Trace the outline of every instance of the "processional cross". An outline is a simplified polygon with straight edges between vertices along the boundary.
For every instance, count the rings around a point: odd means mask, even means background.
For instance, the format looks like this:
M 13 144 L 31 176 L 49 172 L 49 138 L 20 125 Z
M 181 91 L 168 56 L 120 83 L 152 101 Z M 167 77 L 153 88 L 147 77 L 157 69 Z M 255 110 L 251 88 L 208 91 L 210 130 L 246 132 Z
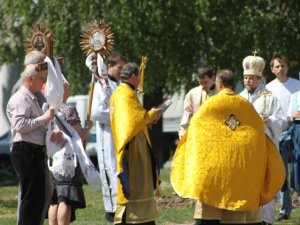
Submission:
M 258 92 L 258 95 L 262 97 L 263 97 L 263 108 L 262 112 L 263 114 L 267 113 L 267 96 L 271 96 L 272 94 L 272 92 L 266 89 L 264 90 L 262 90 Z
M 257 55 L 259 51 L 256 49 L 252 52 L 254 57 L 255 55 L 256 57 L 256 53 Z

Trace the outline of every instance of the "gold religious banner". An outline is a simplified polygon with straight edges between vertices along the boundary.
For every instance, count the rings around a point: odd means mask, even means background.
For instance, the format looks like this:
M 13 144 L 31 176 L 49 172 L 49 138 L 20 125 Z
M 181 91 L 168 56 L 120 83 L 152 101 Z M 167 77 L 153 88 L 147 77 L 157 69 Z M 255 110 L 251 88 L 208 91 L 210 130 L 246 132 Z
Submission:
M 258 92 L 258 95 L 262 97 L 263 97 L 263 108 L 261 113 L 264 114 L 268 113 L 267 112 L 267 96 L 271 96 L 272 94 L 272 92 L 266 89 L 264 90 L 262 90 Z
M 146 65 L 148 61 L 148 57 L 146 56 L 142 56 L 141 60 L 140 69 L 139 67 L 140 73 L 140 81 L 139 85 L 137 89 L 138 94 L 140 95 L 144 94 L 144 71 L 146 67 Z
M 49 29 L 42 23 L 40 23 L 30 28 L 26 38 L 24 42 L 24 45 L 26 53 L 36 50 L 36 51 L 40 51 L 47 55 L 50 59 L 53 59 L 53 49 L 54 41 L 53 36 Z M 36 68 L 37 71 L 44 70 L 48 69 L 47 68 L 47 64 L 48 63 L 44 62 L 43 63 L 39 63 Z M 64 61 L 63 57 L 58 57 L 57 59 L 61 67 L 63 65 Z
M 106 25 L 104 22 L 100 21 L 95 21 L 89 24 L 88 24 L 84 30 L 82 36 L 81 34 L 82 39 L 80 44 L 83 51 L 88 55 L 94 52 L 95 53 L 99 53 L 104 56 L 108 55 L 112 50 L 113 49 L 114 41 L 114 36 L 112 31 L 111 30 L 110 26 Z

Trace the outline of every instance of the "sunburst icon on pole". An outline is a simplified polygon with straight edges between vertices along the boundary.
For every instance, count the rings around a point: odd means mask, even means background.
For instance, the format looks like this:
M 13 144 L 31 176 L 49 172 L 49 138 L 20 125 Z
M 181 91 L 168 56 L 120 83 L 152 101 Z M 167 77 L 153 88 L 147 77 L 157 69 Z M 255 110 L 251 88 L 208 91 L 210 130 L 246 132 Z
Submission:
M 43 52 L 45 54 L 47 54 L 47 36 L 51 34 L 50 30 L 42 23 L 40 23 L 30 28 L 26 38 L 24 42 L 24 45 L 26 53 L 35 50 Z
M 87 25 L 84 30 L 81 36 L 81 40 L 80 45 L 85 54 L 88 55 L 94 52 L 96 53 L 100 53 L 101 55 L 106 56 L 110 54 L 113 48 L 114 42 L 114 35 L 112 31 L 110 26 L 105 24 L 103 21 L 94 21 Z

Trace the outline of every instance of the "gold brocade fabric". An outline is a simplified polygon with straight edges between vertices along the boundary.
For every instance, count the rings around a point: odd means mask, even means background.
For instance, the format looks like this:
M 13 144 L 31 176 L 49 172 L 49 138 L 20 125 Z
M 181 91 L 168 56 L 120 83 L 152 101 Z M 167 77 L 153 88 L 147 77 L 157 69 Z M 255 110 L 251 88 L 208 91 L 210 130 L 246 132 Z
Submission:
M 143 223 L 156 220 L 158 216 L 154 194 L 152 170 L 150 155 L 150 151 L 144 133 L 140 132 L 129 142 L 129 146 L 124 155 L 124 157 L 129 169 L 129 175 L 130 197 L 125 205 L 121 205 L 119 201 L 119 193 L 122 192 L 120 182 L 118 186 L 121 189 L 118 189 L 118 201 L 117 209 L 115 215 L 114 222 L 117 223 L 122 221 L 122 217 L 124 212 L 123 208 L 126 207 L 126 223 Z
M 176 150 L 173 160 L 171 171 L 171 182 L 174 189 L 179 196 L 196 199 L 208 205 L 218 208 L 237 211 L 252 211 L 256 210 L 262 205 L 270 201 L 276 194 L 282 186 L 284 181 L 285 172 L 282 160 L 274 144 L 266 136 L 264 132 L 264 124 L 252 105 L 245 99 L 237 95 L 232 91 L 228 89 L 224 89 L 218 94 L 208 99 L 193 116 L 189 127 L 187 131 L 180 141 Z
M 154 119 L 154 112 L 150 110 L 148 112 L 143 108 L 138 99 L 136 92 L 130 88 L 127 84 L 121 83 L 111 96 L 110 101 L 111 125 L 113 137 L 115 145 L 116 152 L 117 166 L 117 171 L 119 175 L 123 171 L 123 167 L 122 162 L 125 152 L 124 150 L 126 145 L 132 140 L 135 139 L 137 134 L 142 133 L 145 141 L 148 139 L 147 125 L 151 124 Z M 118 186 L 117 203 L 122 204 L 127 203 L 128 199 L 125 198 L 122 191 L 122 185 L 120 181 L 118 181 Z M 140 165 L 134 161 L 128 161 L 130 168 L 130 172 L 136 173 L 141 169 L 139 168 L 132 169 L 132 165 Z M 132 193 L 133 191 L 133 186 L 137 184 L 132 183 L 130 187 Z M 152 180 L 152 175 L 146 179 Z M 149 149 L 143 149 L 144 152 L 149 151 Z M 145 187 L 136 187 L 142 189 Z M 145 163 L 143 160 L 141 163 Z M 147 143 L 145 142 L 145 146 Z M 129 173 L 129 177 L 131 176 Z

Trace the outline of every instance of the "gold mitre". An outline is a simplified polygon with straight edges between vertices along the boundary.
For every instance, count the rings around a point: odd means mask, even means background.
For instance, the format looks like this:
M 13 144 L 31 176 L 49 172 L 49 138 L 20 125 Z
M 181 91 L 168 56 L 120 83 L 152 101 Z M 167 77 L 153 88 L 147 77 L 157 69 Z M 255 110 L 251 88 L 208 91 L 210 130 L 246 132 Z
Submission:
M 263 70 L 265 66 L 265 62 L 263 58 L 258 56 L 252 55 L 244 58 L 243 61 L 242 65 L 244 70 L 243 75 L 253 75 L 260 76 L 261 78 Z

